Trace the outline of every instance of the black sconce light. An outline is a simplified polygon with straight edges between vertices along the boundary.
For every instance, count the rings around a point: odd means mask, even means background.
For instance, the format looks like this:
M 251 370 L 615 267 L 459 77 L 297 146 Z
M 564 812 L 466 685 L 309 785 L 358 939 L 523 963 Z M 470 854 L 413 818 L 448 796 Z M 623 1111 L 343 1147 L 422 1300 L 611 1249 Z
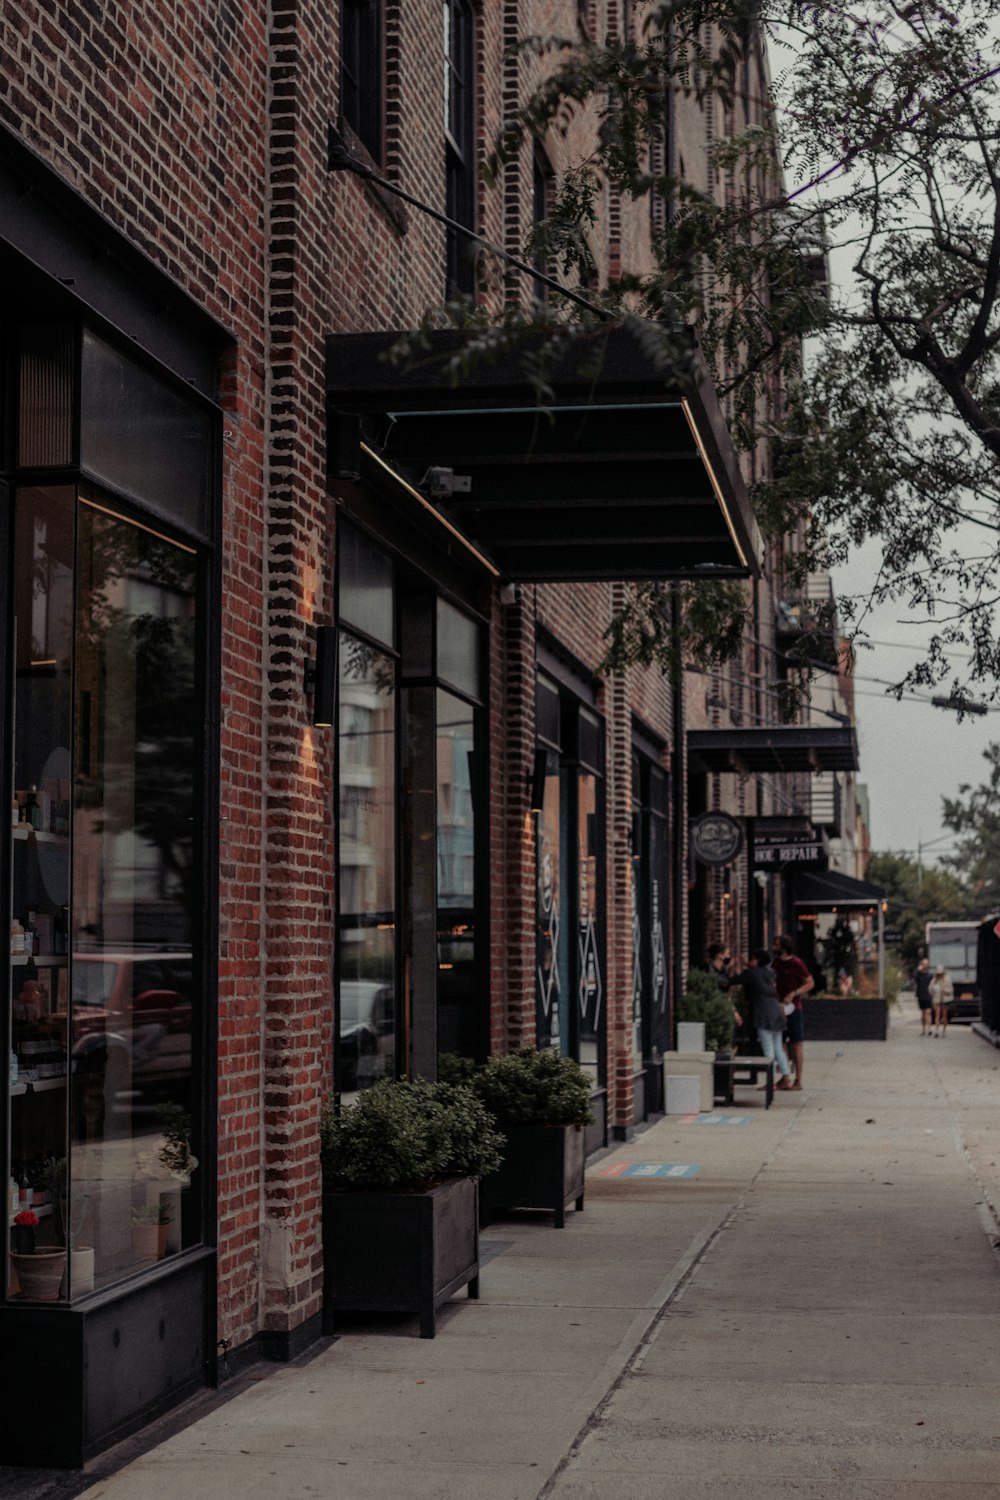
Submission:
M 325 624 L 316 628 L 316 652 L 315 661 L 307 658 L 305 666 L 304 691 L 313 697 L 313 724 L 319 727 L 331 727 L 334 722 L 336 707 L 337 645 L 337 627 Z
M 542 811 L 544 803 L 544 795 L 548 764 L 548 753 L 545 749 L 538 747 L 535 752 L 533 769 L 528 781 L 529 807 L 531 811 Z

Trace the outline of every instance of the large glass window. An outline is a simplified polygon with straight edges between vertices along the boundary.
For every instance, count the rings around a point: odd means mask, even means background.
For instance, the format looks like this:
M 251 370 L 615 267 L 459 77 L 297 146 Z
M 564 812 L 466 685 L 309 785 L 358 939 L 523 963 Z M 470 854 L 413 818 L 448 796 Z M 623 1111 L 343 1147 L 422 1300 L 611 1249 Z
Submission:
M 469 704 L 440 688 L 436 693 L 437 877 L 437 1022 L 439 1054 L 477 1059 L 482 1045 L 482 1016 L 476 972 L 476 805 L 475 770 L 476 712 Z
M 603 761 L 603 725 L 581 704 L 539 680 L 537 718 L 539 734 L 549 739 L 539 750 L 542 779 L 540 807 L 536 808 L 536 903 L 537 1025 L 539 1046 L 555 1046 L 593 1071 L 595 1084 L 604 1081 L 606 1053 L 606 1024 L 604 982 L 604 882 L 603 779 L 599 771 Z
M 633 823 L 632 850 L 633 931 L 633 1010 L 635 1058 L 652 1060 L 669 1045 L 668 936 L 669 904 L 668 783 L 666 773 L 645 755 L 633 754 L 632 789 Z
M 198 986 L 200 809 L 199 804 L 198 558 L 193 550 L 125 517 L 96 494 L 63 487 L 20 489 L 15 496 L 15 682 L 12 909 L 10 1216 L 30 1208 L 36 1258 L 63 1262 L 55 1295 L 81 1296 L 198 1241 L 198 1195 L 189 1191 L 198 1153 L 201 1003 Z M 26 1299 L 53 1295 L 28 1282 L 36 1268 L 15 1256 L 12 1282 Z
M 339 954 L 339 1036 L 337 1052 L 337 1080 L 340 1093 L 348 1095 L 396 1072 L 397 799 L 396 778 L 396 668 L 394 658 L 349 632 L 341 631 L 339 653 Z

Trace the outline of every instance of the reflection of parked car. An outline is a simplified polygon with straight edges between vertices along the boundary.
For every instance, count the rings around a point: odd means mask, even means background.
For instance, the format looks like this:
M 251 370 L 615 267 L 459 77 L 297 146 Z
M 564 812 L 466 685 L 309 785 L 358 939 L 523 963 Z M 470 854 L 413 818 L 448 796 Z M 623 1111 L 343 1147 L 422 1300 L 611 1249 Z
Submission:
M 192 955 L 184 952 L 101 952 L 72 954 L 73 1056 L 75 1072 L 103 1071 L 106 1097 L 143 1102 L 170 1100 L 189 1108 L 192 1054 L 192 1004 L 193 976 Z
M 393 987 L 371 981 L 343 981 L 339 986 L 340 1008 L 339 1041 L 337 1064 L 338 1089 L 342 1092 L 350 1092 L 370 1086 L 381 1077 L 392 1073 L 395 1027 Z

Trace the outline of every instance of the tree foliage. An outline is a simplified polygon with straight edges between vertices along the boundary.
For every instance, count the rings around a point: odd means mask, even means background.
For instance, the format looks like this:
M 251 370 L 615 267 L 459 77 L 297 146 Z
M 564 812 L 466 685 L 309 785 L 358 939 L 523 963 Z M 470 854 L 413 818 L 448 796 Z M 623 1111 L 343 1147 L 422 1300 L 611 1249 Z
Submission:
M 546 316 L 563 327 L 593 317 L 643 318 L 668 331 L 693 323 L 730 409 L 733 436 L 746 449 L 769 435 L 782 450 L 776 479 L 758 483 L 754 496 L 762 526 L 772 537 L 797 532 L 801 572 L 842 562 L 858 544 L 876 538 L 884 552 L 873 595 L 935 625 L 926 657 L 898 686 L 947 684 L 952 692 L 996 695 L 1000 664 L 997 575 L 1000 522 L 1000 138 L 998 22 L 994 0 L 861 0 L 849 9 L 809 0 L 652 0 L 635 35 L 597 39 L 534 37 L 522 43 L 542 79 L 532 97 L 508 122 L 490 165 L 495 174 L 531 139 L 554 131 L 568 145 L 582 110 L 597 119 L 589 144 L 561 175 L 548 221 L 534 230 L 528 253 L 543 257 L 569 285 L 583 285 L 594 315 L 574 309 Z M 718 101 L 717 117 L 743 120 L 751 73 L 743 63 L 764 38 L 780 60 L 773 93 L 749 127 L 714 139 L 702 187 L 664 161 L 670 92 Z M 631 199 L 657 198 L 652 266 L 630 267 L 598 286 L 586 235 L 609 188 Z M 649 590 L 621 629 L 637 651 L 658 640 L 658 595 Z M 820 273 L 828 250 L 847 268 L 846 284 L 828 294 Z M 968 670 L 955 675 L 954 647 L 968 648 Z M 864 620 L 859 601 L 842 600 L 841 613 Z M 808 367 L 802 367 L 802 339 L 811 339 Z
M 868 879 L 885 890 L 888 903 L 887 926 L 901 932 L 902 940 L 898 952 L 904 968 L 908 973 L 914 969 L 925 948 L 925 924 L 932 920 L 964 920 L 980 915 L 979 907 L 964 888 L 957 875 L 950 870 L 937 867 L 923 868 L 910 857 L 890 853 L 873 854 L 868 871 Z
M 980 917 L 991 911 L 1000 910 L 1000 743 L 992 742 L 983 753 L 989 769 L 987 779 L 979 785 L 962 784 L 957 798 L 944 798 L 943 823 L 958 835 L 956 849 L 946 862 L 950 869 L 959 873 L 973 906 L 970 916 Z

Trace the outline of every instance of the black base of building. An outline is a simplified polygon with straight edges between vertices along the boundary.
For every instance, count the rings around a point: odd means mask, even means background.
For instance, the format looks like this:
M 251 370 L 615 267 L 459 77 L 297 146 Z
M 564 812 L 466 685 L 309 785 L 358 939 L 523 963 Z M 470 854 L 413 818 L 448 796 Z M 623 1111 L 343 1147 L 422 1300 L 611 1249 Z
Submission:
M 4 1414 L 0 1442 L 0 1463 L 48 1468 L 74 1468 L 183 1401 L 210 1382 L 214 1360 L 211 1325 L 214 1320 L 215 1252 L 202 1250 L 134 1284 L 116 1287 L 74 1306 L 8 1304 L 0 1309 L 0 1409 Z
M 259 1356 L 268 1362 L 287 1363 L 296 1359 L 323 1336 L 323 1314 L 319 1311 L 296 1328 L 281 1331 L 265 1330 L 258 1335 Z

